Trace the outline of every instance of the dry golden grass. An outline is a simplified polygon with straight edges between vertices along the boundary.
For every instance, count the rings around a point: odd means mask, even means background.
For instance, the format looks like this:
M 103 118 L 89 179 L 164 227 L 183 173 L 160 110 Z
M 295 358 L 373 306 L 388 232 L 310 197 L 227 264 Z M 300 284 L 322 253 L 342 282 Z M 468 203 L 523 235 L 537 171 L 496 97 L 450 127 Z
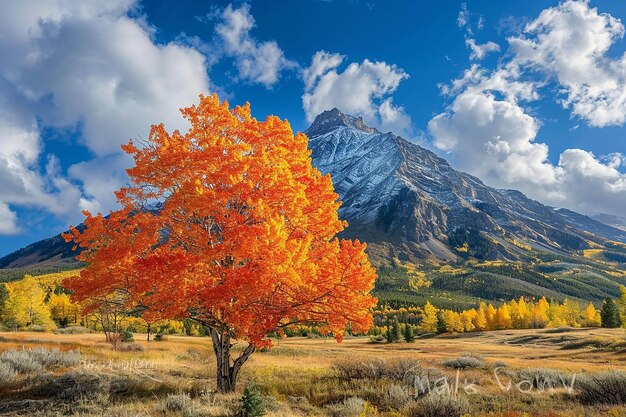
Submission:
M 337 378 L 331 366 L 339 361 L 410 360 L 424 368 L 435 368 L 453 382 L 458 378 L 456 370 L 443 366 L 442 361 L 469 354 L 477 356 L 485 361 L 485 367 L 458 371 L 459 379 L 476 382 L 478 394 L 466 396 L 471 406 L 471 415 L 522 417 L 524 411 L 530 416 L 626 416 L 626 409 L 623 405 L 611 406 L 583 406 L 566 394 L 562 389 L 555 392 L 503 392 L 494 376 L 494 368 L 504 365 L 509 369 L 521 372 L 529 369 L 544 368 L 563 372 L 567 375 L 621 369 L 626 369 L 626 346 L 624 329 L 593 329 L 512 330 L 421 338 L 414 343 L 370 344 L 367 338 L 347 338 L 341 345 L 330 339 L 289 338 L 274 341 L 272 350 L 255 353 L 244 367 L 239 384 L 239 390 L 253 380 L 265 395 L 274 397 L 267 416 L 329 415 L 348 397 L 364 398 L 369 406 L 362 415 L 405 416 L 405 411 L 392 405 L 396 397 L 388 393 L 398 389 L 394 381 L 343 381 Z M 81 368 L 113 377 L 132 379 L 132 388 L 124 394 L 109 398 L 86 398 L 79 404 L 58 404 L 41 411 L 29 411 L 27 415 L 82 415 L 87 416 L 142 415 L 230 416 L 235 414 L 240 394 L 223 396 L 212 393 L 214 369 L 213 351 L 208 338 L 173 336 L 162 342 L 145 342 L 145 335 L 135 335 L 135 342 L 145 349 L 134 352 L 114 351 L 101 334 L 18 333 L 0 333 L 0 351 L 36 347 L 57 348 L 61 350 L 80 350 L 82 358 Z M 184 412 L 163 412 L 167 394 L 185 393 L 191 395 L 193 408 Z M 9 401 L 21 401 L 28 397 L 24 388 L 15 387 L 3 393 Z

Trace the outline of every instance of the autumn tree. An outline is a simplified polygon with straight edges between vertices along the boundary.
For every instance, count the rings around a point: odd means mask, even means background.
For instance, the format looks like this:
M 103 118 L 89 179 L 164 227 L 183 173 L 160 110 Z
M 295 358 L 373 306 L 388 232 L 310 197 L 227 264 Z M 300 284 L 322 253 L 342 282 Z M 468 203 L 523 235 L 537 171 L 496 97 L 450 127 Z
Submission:
M 421 321 L 418 327 L 418 330 L 423 333 L 433 333 L 437 332 L 438 316 L 438 312 L 437 308 L 432 305 L 428 300 L 423 308 L 422 307 Z
M 131 142 L 122 147 L 134 160 L 134 166 L 127 171 L 132 184 L 115 192 L 121 208 L 105 216 L 86 213 L 85 228 L 82 232 L 73 227 L 66 237 L 84 250 L 78 258 L 87 264 L 78 277 L 69 279 L 65 284 L 79 301 L 106 296 L 120 290 L 128 294 L 127 304 L 147 306 L 142 314 L 151 321 L 157 318 L 190 318 L 210 329 L 217 365 L 217 389 L 222 392 L 234 391 L 239 369 L 258 347 L 270 345 L 269 334 L 295 324 L 314 323 L 325 333 L 332 333 L 339 342 L 348 324 L 356 332 L 366 331 L 372 324 L 371 310 L 376 301 L 370 294 L 376 275 L 364 251 L 365 243 L 335 238 L 347 224 L 338 218 L 339 203 L 330 178 L 312 167 L 307 137 L 301 133 L 294 135 L 288 122 L 271 115 L 262 122 L 252 118 L 249 105 L 232 109 L 214 95 L 201 98 L 199 104 L 181 111 L 192 127 L 185 133 L 168 133 L 162 124 L 153 126 L 146 140 L 138 144 Z M 234 341 L 246 344 L 232 357 Z
M 593 327 L 599 327 L 601 324 L 601 318 L 600 314 L 592 303 L 589 303 L 586 308 L 584 312 L 584 326 Z
M 45 302 L 47 295 L 46 291 L 42 288 L 36 278 L 30 275 L 26 275 L 22 280 L 7 284 L 5 285 L 8 292 L 4 305 L 4 313 L 5 321 L 11 325 L 17 327 L 26 327 L 32 325 L 39 325 L 49 329 L 56 327 L 50 315 L 50 311 Z
M 620 296 L 617 301 L 617 305 L 619 310 L 620 320 L 622 324 L 622 325 L 626 325 L 626 286 L 622 285 L 619 285 L 620 295 Z

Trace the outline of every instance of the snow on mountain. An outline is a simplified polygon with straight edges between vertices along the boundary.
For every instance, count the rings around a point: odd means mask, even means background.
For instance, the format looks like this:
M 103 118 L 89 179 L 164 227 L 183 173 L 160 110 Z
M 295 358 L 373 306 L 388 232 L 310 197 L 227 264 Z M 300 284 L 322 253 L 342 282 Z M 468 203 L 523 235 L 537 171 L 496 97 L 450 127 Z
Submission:
M 343 205 L 339 214 L 350 223 L 347 234 L 385 248 L 377 253 L 384 258 L 399 257 L 415 258 L 432 256 L 447 259 L 457 256 L 448 243 L 447 234 L 461 230 L 477 230 L 496 242 L 497 250 L 492 253 L 491 257 L 510 257 L 519 248 L 509 243 L 520 240 L 537 249 L 559 252 L 570 252 L 590 247 L 590 241 L 617 240 L 626 242 L 626 232 L 574 212 L 554 209 L 532 200 L 515 190 L 499 190 L 485 185 L 478 178 L 456 170 L 434 153 L 391 133 L 383 133 L 364 124 L 361 118 L 345 115 L 335 108 L 320 114 L 305 132 L 309 137 L 314 165 L 324 173 L 330 173 Z

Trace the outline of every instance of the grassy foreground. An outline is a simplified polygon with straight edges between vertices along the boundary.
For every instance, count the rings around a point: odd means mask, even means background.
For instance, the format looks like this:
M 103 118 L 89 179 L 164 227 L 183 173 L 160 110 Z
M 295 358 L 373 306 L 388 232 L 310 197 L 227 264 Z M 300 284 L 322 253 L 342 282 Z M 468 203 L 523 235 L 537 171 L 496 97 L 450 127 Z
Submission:
M 145 342 L 145 336 L 136 335 L 134 344 L 126 346 L 124 351 L 114 351 L 101 334 L 0 333 L 0 414 L 43 416 L 240 416 L 242 388 L 253 382 L 263 397 L 267 416 L 533 416 L 626 416 L 626 346 L 624 329 L 543 329 L 539 330 L 514 330 L 420 338 L 415 343 L 369 344 L 367 338 L 351 338 L 339 344 L 330 339 L 289 338 L 277 341 L 271 350 L 255 353 L 244 367 L 236 394 L 220 395 L 213 392 L 214 360 L 209 338 L 171 336 L 165 342 Z M 52 353 L 37 348 L 53 349 Z

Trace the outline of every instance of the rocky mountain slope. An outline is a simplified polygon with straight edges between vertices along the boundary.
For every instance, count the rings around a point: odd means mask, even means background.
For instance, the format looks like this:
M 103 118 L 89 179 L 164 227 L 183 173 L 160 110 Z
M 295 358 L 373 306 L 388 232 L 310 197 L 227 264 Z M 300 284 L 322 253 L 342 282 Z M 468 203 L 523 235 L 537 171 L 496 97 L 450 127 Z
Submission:
M 524 247 L 555 253 L 571 253 L 604 244 L 606 240 L 626 242 L 626 232 L 569 210 L 557 210 L 530 199 L 517 191 L 496 189 L 485 185 L 477 178 L 454 169 L 444 160 L 432 152 L 391 133 L 383 133 L 364 124 L 362 120 L 342 113 L 337 108 L 319 114 L 307 132 L 314 164 L 325 173 L 330 173 L 343 204 L 339 214 L 350 223 L 346 235 L 368 241 L 372 247 L 371 251 L 376 260 L 434 258 L 454 261 L 460 254 L 469 253 L 487 259 L 514 259 Z

